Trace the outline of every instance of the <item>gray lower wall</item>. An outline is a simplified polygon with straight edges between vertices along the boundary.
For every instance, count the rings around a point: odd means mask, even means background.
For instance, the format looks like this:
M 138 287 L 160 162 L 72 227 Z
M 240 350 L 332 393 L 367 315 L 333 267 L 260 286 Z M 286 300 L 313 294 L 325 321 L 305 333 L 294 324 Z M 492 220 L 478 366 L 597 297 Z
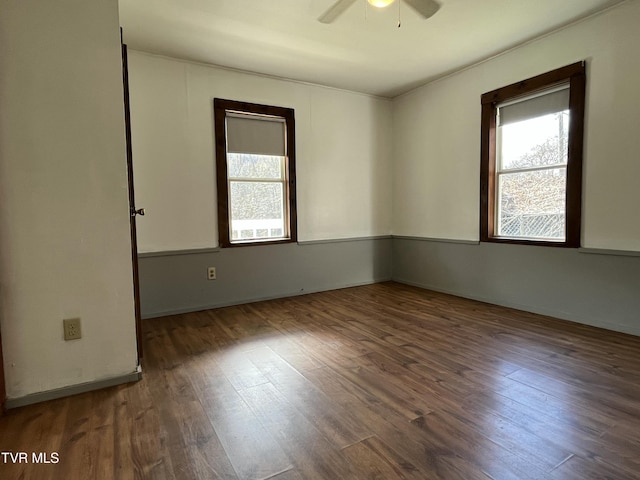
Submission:
M 390 280 L 497 304 L 640 336 L 640 256 L 585 253 L 585 250 L 484 243 L 461 243 L 402 237 L 393 237 L 263 246 L 143 255 L 139 258 L 142 314 L 146 318 L 346 287 Z M 208 281 L 207 266 L 216 266 L 218 280 Z
M 385 237 L 292 244 L 268 245 L 186 252 L 169 252 L 162 254 L 140 255 L 139 261 L 141 309 L 143 318 L 149 318 L 273 298 L 289 296 L 391 280 L 392 238 Z M 216 268 L 217 280 L 207 280 L 207 269 L 210 265 Z
M 470 244 L 395 237 L 393 241 L 393 280 L 429 289 L 542 314 L 617 331 L 640 335 L 640 256 L 596 254 L 574 249 L 484 243 Z

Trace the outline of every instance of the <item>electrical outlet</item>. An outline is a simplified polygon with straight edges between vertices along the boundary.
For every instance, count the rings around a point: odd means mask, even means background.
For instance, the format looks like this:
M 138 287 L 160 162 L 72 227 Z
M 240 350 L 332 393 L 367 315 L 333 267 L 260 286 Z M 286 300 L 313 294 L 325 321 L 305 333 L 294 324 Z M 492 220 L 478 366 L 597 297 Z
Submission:
M 207 273 L 208 277 L 207 276 L 208 280 L 216 280 L 216 268 L 214 267 L 208 267 Z
M 81 339 L 81 327 L 80 318 L 75 318 L 71 319 L 63 319 L 64 339 L 65 341 L 77 339 Z

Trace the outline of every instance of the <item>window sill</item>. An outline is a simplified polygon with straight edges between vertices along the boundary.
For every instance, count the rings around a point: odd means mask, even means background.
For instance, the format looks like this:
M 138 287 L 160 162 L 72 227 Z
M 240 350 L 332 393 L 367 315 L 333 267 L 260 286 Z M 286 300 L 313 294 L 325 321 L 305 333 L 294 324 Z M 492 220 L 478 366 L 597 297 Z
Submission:
M 273 240 L 253 240 L 237 242 L 225 243 L 220 243 L 220 248 L 226 248 L 247 247 L 251 246 L 274 245 L 296 243 L 296 239 L 277 239 Z
M 535 240 L 523 238 L 507 237 L 489 237 L 481 239 L 481 242 L 488 243 L 495 243 L 508 244 L 523 245 L 538 246 L 562 248 L 579 248 L 580 244 L 573 244 L 567 241 L 539 240 Z

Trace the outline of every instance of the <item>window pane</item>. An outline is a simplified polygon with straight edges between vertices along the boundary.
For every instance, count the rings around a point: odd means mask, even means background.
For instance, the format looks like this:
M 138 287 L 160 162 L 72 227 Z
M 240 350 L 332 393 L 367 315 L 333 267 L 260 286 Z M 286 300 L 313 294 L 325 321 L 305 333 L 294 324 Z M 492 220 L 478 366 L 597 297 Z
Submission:
M 515 173 L 504 173 L 499 176 L 499 200 L 498 236 L 545 238 L 557 240 L 565 240 L 565 208 L 566 186 L 566 168 L 562 167 L 547 170 Z
M 285 231 L 284 195 L 282 182 L 252 182 L 230 181 L 231 220 L 232 240 L 240 240 L 282 238 Z
M 567 151 L 569 124 L 569 110 L 563 112 L 546 115 L 535 118 L 506 125 L 499 128 L 500 143 L 499 166 L 500 170 L 566 164 L 567 160 Z
M 228 167 L 228 175 L 232 178 L 248 178 L 269 179 L 267 178 L 279 179 L 283 177 L 282 172 L 283 157 L 279 156 L 269 156 L 263 155 L 227 153 Z

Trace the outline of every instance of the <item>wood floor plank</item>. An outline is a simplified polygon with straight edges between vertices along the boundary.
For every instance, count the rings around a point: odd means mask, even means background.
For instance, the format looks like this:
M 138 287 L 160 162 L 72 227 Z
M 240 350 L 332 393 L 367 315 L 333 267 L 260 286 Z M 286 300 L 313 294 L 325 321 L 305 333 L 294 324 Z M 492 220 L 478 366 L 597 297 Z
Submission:
M 632 389 L 624 389 L 624 391 L 607 389 L 605 395 L 598 391 L 600 387 L 587 385 L 577 386 L 570 382 L 524 368 L 506 377 L 556 397 L 562 396 L 562 402 L 568 402 L 582 410 L 590 411 L 597 407 L 603 421 L 613 425 L 619 423 L 632 422 L 640 417 L 640 405 L 635 399 L 640 398 L 640 386 Z
M 303 372 L 324 367 L 324 363 L 315 358 L 290 339 L 282 335 L 278 335 L 264 341 L 266 345 L 299 372 Z
M 630 480 L 640 478 L 640 476 L 637 471 L 633 472 L 628 472 L 611 465 L 597 463 L 590 459 L 585 459 L 579 456 L 574 456 L 554 470 L 553 470 L 548 478 L 551 480 Z
M 89 450 L 89 444 L 88 439 L 91 429 L 92 401 L 95 395 L 89 394 L 81 394 L 75 398 L 73 409 L 69 411 L 60 448 L 65 454 L 56 468 L 56 474 L 61 476 L 61 478 L 71 478 L 79 468 L 82 471 L 88 471 L 90 466 Z
M 58 453 L 58 464 L 0 462 L 0 478 L 42 480 L 64 478 L 136 480 L 252 479 L 263 480 L 406 478 L 437 480 L 468 479 L 531 480 L 640 479 L 640 338 L 398 284 L 383 283 L 143 321 L 144 356 L 142 381 L 12 410 L 0 419 L 0 452 Z
M 412 464 L 406 460 L 382 442 L 378 437 L 373 436 L 346 447 L 342 451 L 360 478 L 368 478 L 385 479 L 390 478 L 424 480 L 424 475 Z
M 28 455 L 28 463 L 14 463 L 9 459 L 0 459 L 0 478 L 29 478 L 56 479 L 57 464 L 46 464 L 33 465 L 31 455 L 35 453 L 45 452 L 48 456 L 52 453 L 60 453 L 59 460 L 67 453 L 62 453 L 61 447 L 71 401 L 67 398 L 21 408 L 9 412 L 0 418 L 0 451 L 14 453 L 23 452 Z M 68 456 L 66 462 L 73 461 Z
M 246 354 L 255 350 L 232 350 L 223 355 L 217 357 L 216 361 L 227 378 L 236 390 L 240 390 L 262 384 L 267 383 L 269 380 L 257 365 L 251 362 L 250 357 Z M 265 351 L 267 347 L 255 347 L 261 351 Z
M 96 392 L 92 395 L 93 399 L 92 413 L 90 417 L 90 429 L 88 441 L 89 447 L 88 455 L 90 464 L 87 477 L 90 478 L 115 478 L 114 464 L 115 448 L 116 440 L 114 432 L 114 417 L 111 413 L 114 411 L 117 400 L 117 395 L 115 389 L 105 389 Z
M 353 470 L 347 458 L 331 445 L 317 429 L 270 383 L 243 390 L 240 393 L 245 400 L 259 417 L 264 425 L 279 442 L 292 460 L 296 468 L 305 479 L 357 478 L 357 472 Z
M 292 463 L 272 434 L 265 428 L 240 393 L 233 386 L 218 365 L 200 366 L 197 372 L 200 376 L 199 396 L 201 404 L 239 479 L 262 479 L 292 468 Z
M 522 480 L 544 478 L 545 470 L 539 465 L 500 445 L 495 440 L 490 434 L 480 432 L 445 412 L 435 412 L 412 420 L 412 425 L 431 438 L 445 445 L 455 445 L 454 454 L 441 455 L 443 458 L 460 457 L 467 460 L 471 465 L 475 465 L 477 469 L 493 478 Z M 438 457 L 439 463 L 444 459 Z
M 443 459 L 455 456 L 455 449 L 431 435 L 425 434 L 418 429 L 412 428 L 405 417 L 391 406 L 384 402 L 376 399 L 373 395 L 327 368 L 307 373 L 319 387 L 329 395 L 356 415 L 362 423 L 368 425 L 379 439 L 395 452 L 395 458 L 404 459 L 397 463 L 412 465 L 417 468 L 422 478 L 438 479 L 445 478 L 440 475 Z M 477 478 L 483 478 L 478 473 Z
M 553 443 L 509 420 L 489 412 L 474 408 L 464 408 L 458 406 L 454 408 L 446 407 L 443 411 L 476 430 L 507 451 L 512 452 L 525 459 L 527 463 L 545 472 L 549 471 L 572 455 L 571 450 Z M 472 402 L 465 403 L 466 407 Z
M 533 409 L 544 415 L 550 416 L 557 421 L 569 423 L 579 429 L 598 434 L 602 434 L 612 426 L 612 419 L 602 414 L 597 408 L 590 409 L 571 404 L 570 399 L 564 398 L 561 392 L 556 392 L 556 396 L 515 381 L 511 381 L 497 390 L 497 393 Z
M 269 348 L 264 347 L 247 352 L 247 356 L 270 381 L 273 386 L 320 432 L 325 436 L 329 443 L 339 448 L 355 443 L 372 435 L 371 431 L 364 425 L 359 424 L 350 413 L 327 397 L 306 378 L 292 367 Z
M 274 475 L 264 480 L 302 480 L 303 478 L 296 469 L 293 468 Z
M 599 434 L 595 432 L 586 432 L 575 429 L 571 423 L 559 421 L 555 418 L 544 414 L 509 398 L 490 392 L 481 392 L 465 399 L 460 404 L 460 408 L 472 416 L 491 424 L 502 424 L 499 419 L 503 419 L 549 443 L 549 445 L 560 450 L 565 449 L 570 452 L 588 455 L 593 452 L 588 448 L 593 440 L 599 438 Z
M 162 408 L 161 404 L 156 404 L 150 391 L 139 384 L 122 385 L 109 390 L 115 393 L 113 406 L 109 413 L 113 420 L 113 432 L 114 478 L 132 479 L 143 478 L 174 479 L 173 466 L 168 454 L 165 430 L 171 422 L 164 422 L 160 419 Z M 100 478 L 100 470 L 96 470 L 96 476 L 91 478 Z M 96 439 L 102 433 L 98 429 Z M 93 392 L 93 396 L 102 392 Z

